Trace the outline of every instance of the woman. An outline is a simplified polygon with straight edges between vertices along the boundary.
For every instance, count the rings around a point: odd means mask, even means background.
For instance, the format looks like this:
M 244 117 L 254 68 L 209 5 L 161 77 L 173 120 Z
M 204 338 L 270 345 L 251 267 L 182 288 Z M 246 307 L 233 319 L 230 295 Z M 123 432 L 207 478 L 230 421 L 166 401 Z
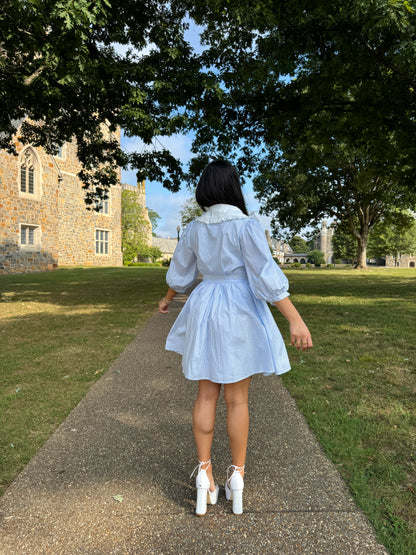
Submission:
M 288 281 L 273 259 L 261 226 L 256 219 L 248 216 L 238 174 L 233 166 L 225 161 L 214 161 L 206 167 L 199 181 L 196 192 L 196 199 L 204 214 L 187 226 L 176 248 L 167 274 L 168 292 L 159 303 L 159 310 L 163 315 L 177 293 L 186 291 L 195 281 L 200 272 L 204 280 L 194 289 L 168 335 L 166 349 L 180 353 L 183 358 L 183 371 L 186 378 L 199 381 L 198 395 L 193 410 L 193 428 L 199 462 L 196 480 L 197 493 L 196 514 L 205 514 L 208 502 L 216 504 L 219 488 L 215 485 L 211 462 L 211 453 L 217 401 L 223 383 L 227 410 L 227 428 L 232 458 L 232 473 L 225 483 L 226 498 L 233 501 L 232 509 L 235 514 L 242 514 L 243 479 L 249 426 L 248 395 L 251 376 L 258 373 L 279 375 L 291 369 L 282 337 L 266 303 L 273 303 L 290 322 L 291 344 L 300 350 L 312 348 L 312 339 L 307 327 L 288 297 Z

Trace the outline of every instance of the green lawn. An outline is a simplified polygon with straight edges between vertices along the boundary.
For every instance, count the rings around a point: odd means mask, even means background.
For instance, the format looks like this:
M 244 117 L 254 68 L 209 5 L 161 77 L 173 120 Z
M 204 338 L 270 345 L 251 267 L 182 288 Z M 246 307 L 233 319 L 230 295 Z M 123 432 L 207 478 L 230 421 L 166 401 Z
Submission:
M 351 490 L 357 502 L 371 519 L 381 541 L 394 554 L 416 554 L 416 305 L 416 271 L 395 269 L 364 270 L 287 271 L 295 303 L 311 329 L 315 344 L 314 350 L 308 353 L 291 352 L 292 370 L 282 378 L 322 445 L 328 457 L 334 461 Z M 280 322 L 280 314 L 275 317 Z
M 416 271 L 395 269 L 365 270 L 287 270 L 293 300 L 311 329 L 315 344 L 311 352 L 303 353 L 290 349 L 293 370 L 282 377 L 328 455 L 336 464 L 359 504 L 373 522 L 380 540 L 395 555 L 416 553 L 416 375 L 415 364 L 416 342 L 415 310 L 416 292 Z M 0 485 L 3 491 L 99 377 L 130 341 L 156 308 L 156 304 L 165 289 L 165 270 L 161 268 L 91 268 L 87 269 L 61 269 L 52 273 L 0 276 L 0 469 Z M 276 320 L 282 325 L 281 317 L 276 309 Z
M 166 269 L 158 268 L 81 268 L 75 269 L 62 269 L 52 272 L 20 275 L 0 276 L 0 494 L 81 399 L 90 387 L 112 363 L 137 333 L 139 329 L 156 310 L 158 301 L 164 293 Z

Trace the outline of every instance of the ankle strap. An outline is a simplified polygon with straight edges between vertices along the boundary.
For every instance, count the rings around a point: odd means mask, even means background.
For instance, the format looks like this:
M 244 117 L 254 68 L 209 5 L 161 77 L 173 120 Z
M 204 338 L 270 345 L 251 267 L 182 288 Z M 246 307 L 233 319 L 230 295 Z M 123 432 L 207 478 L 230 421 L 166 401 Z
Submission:
M 190 476 L 191 477 L 193 476 L 196 471 L 196 470 L 201 471 L 201 470 L 206 471 L 209 467 L 211 463 L 211 458 L 210 460 L 205 462 L 201 461 L 198 461 L 198 464 L 194 469 Z M 206 469 L 202 469 L 203 464 L 204 465 L 208 465 Z
M 229 473 L 230 469 L 233 469 L 233 473 L 236 472 L 242 473 L 241 472 L 245 470 L 245 465 L 242 466 L 230 465 L 227 470 L 227 480 L 229 480 Z

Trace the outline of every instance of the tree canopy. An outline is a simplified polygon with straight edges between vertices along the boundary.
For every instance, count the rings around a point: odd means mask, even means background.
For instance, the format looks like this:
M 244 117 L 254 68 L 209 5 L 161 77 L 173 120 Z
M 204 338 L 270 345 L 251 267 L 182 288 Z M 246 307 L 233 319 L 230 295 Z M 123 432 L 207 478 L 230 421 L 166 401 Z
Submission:
M 162 181 L 165 187 L 178 191 L 183 175 L 181 165 L 167 149 L 158 151 L 151 147 L 154 137 L 182 132 L 188 128 L 186 111 L 193 98 L 202 98 L 210 88 L 210 76 L 200 70 L 200 64 L 184 36 L 187 27 L 185 6 L 178 2 L 167 3 L 156 0 L 132 0 L 128 2 L 103 0 L 56 1 L 52 0 L 3 0 L 0 10 L 0 146 L 15 154 L 14 136 L 18 130 L 21 141 L 43 147 L 53 155 L 63 142 L 76 139 L 78 157 L 83 166 L 80 176 L 88 193 L 88 201 L 92 204 L 98 187 L 98 196 L 117 181 L 117 166 L 130 166 L 137 169 L 140 180 L 145 178 Z M 128 153 L 122 151 L 114 133 L 120 125 L 127 136 L 140 138 L 150 149 Z
M 401 219 L 396 218 L 393 222 L 388 218 L 383 219 L 376 227 L 370 237 L 368 250 L 370 256 L 375 258 L 389 255 L 393 257 L 396 263 L 400 255 L 404 254 L 408 255 L 416 252 L 416 220 L 413 214 L 399 211 L 402 217 Z
M 157 151 L 150 147 L 156 136 L 192 131 L 194 135 L 189 175 L 197 175 L 209 159 L 220 156 L 233 160 L 242 175 L 257 175 L 256 188 L 266 212 L 274 215 L 277 227 L 290 227 L 292 234 L 326 216 L 348 221 L 359 247 L 359 260 L 364 260 L 368 232 L 389 208 L 394 197 L 404 209 L 415 206 L 416 165 L 416 8 L 411 0 L 315 0 L 208 0 L 192 2 L 81 0 L 72 1 L 4 0 L 0 12 L 0 98 L 3 109 L 0 115 L 0 146 L 14 151 L 13 136 L 24 117 L 28 118 L 19 130 L 22 139 L 53 152 L 57 145 L 75 136 L 83 169 L 80 176 L 92 198 L 116 181 L 116 165 L 135 167 L 140 179 L 160 180 L 169 189 L 177 191 L 185 174 L 180 162 L 167 150 Z M 102 131 L 106 127 L 113 133 L 120 125 L 126 135 L 139 137 L 151 148 L 142 152 L 124 153 L 114 139 Z M 201 26 L 204 49 L 195 53 L 185 35 L 189 19 Z
M 243 2 L 230 0 L 226 2 L 211 1 L 211 10 L 202 11 L 198 3 L 195 9 L 200 22 L 206 25 L 205 39 L 211 47 L 204 55 L 207 63 L 217 64 L 225 96 L 217 107 L 215 140 L 202 128 L 196 137 L 202 153 L 209 152 L 214 142 L 216 152 L 236 153 L 240 167 L 258 170 L 255 186 L 265 212 L 274 216 L 275 227 L 287 227 L 293 233 L 328 216 L 348 224 L 357 241 L 358 266 L 365 266 L 368 233 L 395 202 L 407 209 L 415 206 L 416 165 L 414 136 L 416 132 L 416 8 L 408 1 L 372 0 L 333 1 Z
M 184 203 L 180 212 L 182 228 L 184 229 L 188 224 L 196 218 L 200 216 L 203 212 L 200 206 L 196 202 L 195 198 L 189 198 Z
M 304 239 L 302 237 L 295 235 L 289 240 L 289 244 L 293 252 L 298 253 L 305 253 L 309 251 L 310 249 L 308 245 Z

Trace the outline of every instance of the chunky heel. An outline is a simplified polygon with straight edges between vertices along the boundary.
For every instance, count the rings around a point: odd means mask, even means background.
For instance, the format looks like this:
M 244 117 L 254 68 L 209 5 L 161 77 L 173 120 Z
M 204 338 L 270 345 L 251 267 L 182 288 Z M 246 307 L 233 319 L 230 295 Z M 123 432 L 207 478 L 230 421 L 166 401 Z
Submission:
M 241 490 L 236 490 L 232 492 L 232 510 L 234 514 L 238 514 L 238 515 L 243 513 L 243 491 Z
M 196 512 L 197 515 L 201 515 L 201 516 L 206 514 L 207 508 L 208 489 L 198 488 L 197 491 Z
M 215 490 L 211 492 L 209 488 L 210 488 L 210 482 L 208 477 L 206 471 L 212 461 L 204 462 L 199 461 L 199 463 L 191 474 L 191 478 L 198 469 L 198 472 L 196 478 L 197 499 L 196 504 L 196 514 L 201 516 L 206 514 L 207 508 L 207 503 L 214 505 L 216 504 L 218 499 L 219 488 L 216 484 Z M 205 465 L 209 465 L 204 469 L 201 467 Z
M 225 485 L 225 494 L 227 500 L 232 500 L 232 509 L 233 513 L 238 515 L 243 513 L 243 498 L 244 480 L 240 473 L 244 470 L 244 466 L 238 467 L 232 464 L 227 471 L 227 479 Z M 228 476 L 230 468 L 234 470 L 230 478 Z

